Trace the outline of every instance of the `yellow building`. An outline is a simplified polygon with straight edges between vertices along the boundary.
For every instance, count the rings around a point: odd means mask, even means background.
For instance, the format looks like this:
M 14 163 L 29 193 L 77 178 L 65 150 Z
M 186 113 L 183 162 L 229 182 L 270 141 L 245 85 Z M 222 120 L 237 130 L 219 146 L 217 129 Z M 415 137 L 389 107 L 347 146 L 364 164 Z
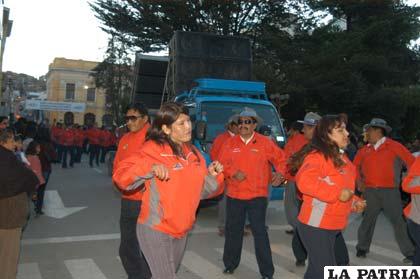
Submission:
M 47 101 L 65 102 L 86 103 L 86 109 L 84 113 L 80 113 L 74 112 L 74 123 L 81 124 L 85 124 L 87 119 L 93 115 L 95 116 L 95 121 L 100 127 L 103 123 L 103 118 L 106 113 L 106 97 L 103 90 L 96 88 L 94 79 L 91 75 L 98 62 L 79 60 L 74 60 L 62 58 L 55 58 L 53 62 L 49 65 L 49 70 L 47 76 Z M 55 120 L 58 122 L 64 122 L 64 118 L 65 112 L 57 112 L 46 112 L 46 116 L 51 123 Z

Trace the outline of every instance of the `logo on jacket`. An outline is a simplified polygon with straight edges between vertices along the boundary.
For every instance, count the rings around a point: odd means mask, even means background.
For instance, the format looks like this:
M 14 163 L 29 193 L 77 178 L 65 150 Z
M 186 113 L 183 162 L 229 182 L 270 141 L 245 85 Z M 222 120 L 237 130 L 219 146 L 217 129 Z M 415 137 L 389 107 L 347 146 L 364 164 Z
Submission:
M 128 144 L 124 144 L 123 148 L 125 151 L 128 147 Z
M 326 176 L 322 178 L 320 176 L 319 179 L 320 180 L 326 183 L 327 184 L 333 186 L 331 185 L 335 185 L 335 184 L 331 179 L 329 176 Z
M 183 169 L 183 165 L 181 163 L 177 163 L 173 166 L 173 170 L 179 170 Z
M 235 148 L 231 151 L 234 153 L 238 153 L 241 152 L 240 148 Z
M 254 152 L 259 152 L 259 150 L 254 148 L 252 148 L 251 151 Z

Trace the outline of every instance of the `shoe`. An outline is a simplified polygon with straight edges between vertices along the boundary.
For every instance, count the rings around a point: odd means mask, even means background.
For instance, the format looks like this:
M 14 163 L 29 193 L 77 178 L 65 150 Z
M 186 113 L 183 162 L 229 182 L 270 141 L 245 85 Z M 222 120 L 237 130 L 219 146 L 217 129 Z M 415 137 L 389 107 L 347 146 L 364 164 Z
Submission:
M 407 256 L 407 257 L 403 259 L 403 263 L 404 263 L 408 264 L 413 262 L 414 258 L 414 256 Z
M 305 260 L 296 260 L 295 264 L 297 267 L 301 267 L 305 266 Z
M 359 250 L 358 248 L 356 255 L 356 257 L 362 258 L 366 258 L 366 251 L 362 250 Z
M 234 269 L 229 268 L 225 268 L 223 271 L 224 274 L 233 274 L 234 273 Z
M 267 276 L 263 276 L 262 279 L 272 279 L 274 277 L 269 276 L 271 277 Z
M 288 230 L 286 230 L 285 233 L 291 235 L 295 234 L 294 233 L 294 230 L 292 229 Z

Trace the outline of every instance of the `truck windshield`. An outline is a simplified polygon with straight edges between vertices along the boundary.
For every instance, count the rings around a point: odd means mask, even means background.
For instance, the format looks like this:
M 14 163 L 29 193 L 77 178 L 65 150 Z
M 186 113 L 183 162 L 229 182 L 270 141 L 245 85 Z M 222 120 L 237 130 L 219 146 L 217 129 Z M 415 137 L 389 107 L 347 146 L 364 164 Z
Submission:
M 278 114 L 274 108 L 270 106 L 246 103 L 233 103 L 211 102 L 203 102 L 201 105 L 201 119 L 207 121 L 207 127 L 206 142 L 212 142 L 216 136 L 224 132 L 226 123 L 232 115 L 240 113 L 243 109 L 245 107 L 253 108 L 263 120 L 262 126 L 268 127 L 271 131 L 270 135 L 279 145 L 283 145 L 285 141 L 285 137 Z M 257 127 L 258 131 L 261 127 Z

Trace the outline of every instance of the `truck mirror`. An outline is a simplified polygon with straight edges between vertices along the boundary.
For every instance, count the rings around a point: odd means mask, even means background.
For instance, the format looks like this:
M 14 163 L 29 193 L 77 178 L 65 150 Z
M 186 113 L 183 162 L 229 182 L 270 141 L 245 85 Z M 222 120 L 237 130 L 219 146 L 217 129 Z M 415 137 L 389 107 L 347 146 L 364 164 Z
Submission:
M 201 141 L 205 140 L 206 136 L 207 123 L 204 121 L 197 121 L 195 127 L 195 138 Z

